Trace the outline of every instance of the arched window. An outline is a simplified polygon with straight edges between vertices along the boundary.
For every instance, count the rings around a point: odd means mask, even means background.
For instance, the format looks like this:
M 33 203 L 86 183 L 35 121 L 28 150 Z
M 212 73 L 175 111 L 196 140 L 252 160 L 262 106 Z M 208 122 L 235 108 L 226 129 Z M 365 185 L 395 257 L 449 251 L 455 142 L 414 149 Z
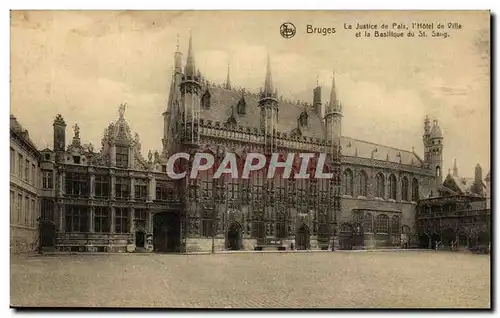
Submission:
M 382 173 L 378 173 L 376 176 L 376 197 L 384 198 L 385 196 L 385 186 L 384 177 Z
M 400 234 L 400 217 L 398 215 L 394 215 L 392 218 L 391 223 L 391 230 L 392 234 Z
M 353 174 L 351 170 L 350 169 L 346 169 L 344 172 L 343 177 L 343 186 L 344 194 L 347 195 L 353 195 Z
M 409 184 L 408 179 L 407 177 L 403 177 L 402 180 L 402 200 L 404 201 L 408 201 L 409 199 Z
M 384 214 L 381 214 L 376 217 L 376 232 L 379 233 L 388 233 L 389 227 L 389 218 L 388 216 Z
M 363 229 L 364 233 L 373 233 L 373 216 L 371 213 L 367 213 L 364 218 L 363 223 Z
M 417 201 L 419 200 L 419 186 L 418 181 L 415 177 L 412 182 L 412 201 L 416 202 Z
M 396 175 L 391 174 L 389 177 L 389 195 L 390 199 L 396 200 L 397 192 L 397 180 L 395 176 Z
M 368 177 L 365 171 L 363 169 L 358 175 L 358 184 L 359 188 L 358 195 L 367 197 L 367 189 Z
M 436 169 L 436 176 L 439 177 L 441 176 L 441 170 L 439 166 L 437 166 Z

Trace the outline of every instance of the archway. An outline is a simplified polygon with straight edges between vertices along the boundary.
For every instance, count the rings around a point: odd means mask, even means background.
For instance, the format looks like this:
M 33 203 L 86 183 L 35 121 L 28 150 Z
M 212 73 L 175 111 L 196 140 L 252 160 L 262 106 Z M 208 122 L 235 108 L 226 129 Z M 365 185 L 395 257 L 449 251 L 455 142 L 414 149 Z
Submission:
M 297 250 L 305 250 L 309 248 L 310 240 L 310 233 L 308 227 L 304 224 L 302 224 L 297 231 L 295 237 L 295 245 Z
M 153 218 L 153 239 L 154 251 L 161 252 L 180 252 L 181 241 L 180 232 L 181 225 L 179 212 L 175 211 L 170 212 L 164 212 L 156 213 Z
M 477 238 L 477 245 L 480 246 L 484 245 L 488 245 L 490 242 L 489 234 L 486 232 L 482 231 L 478 233 Z
M 456 235 L 455 231 L 451 228 L 447 228 L 443 230 L 441 239 L 444 246 L 451 246 L 453 242 L 455 242 L 457 238 Z
M 242 229 L 241 227 L 238 223 L 234 222 L 229 226 L 227 233 L 226 242 L 226 248 L 229 250 L 240 250 L 242 244 L 241 239 Z
M 137 230 L 135 234 L 135 244 L 137 248 L 144 248 L 145 246 L 145 234 L 146 234 L 144 230 Z
M 55 225 L 52 221 L 44 220 L 42 220 L 40 226 L 40 232 L 41 246 L 44 247 L 52 247 L 55 245 L 55 241 L 56 231 Z

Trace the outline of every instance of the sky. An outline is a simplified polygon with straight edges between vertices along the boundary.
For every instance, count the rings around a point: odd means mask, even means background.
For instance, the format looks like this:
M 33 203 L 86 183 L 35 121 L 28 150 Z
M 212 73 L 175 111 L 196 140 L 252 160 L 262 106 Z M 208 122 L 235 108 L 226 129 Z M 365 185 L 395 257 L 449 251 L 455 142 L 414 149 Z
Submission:
M 490 95 L 489 12 L 424 12 L 272 11 L 202 11 L 11 11 L 11 112 L 29 132 L 31 138 L 39 148 L 52 147 L 52 123 L 57 113 L 62 114 L 67 124 L 67 141 L 71 140 L 73 124 L 78 123 L 82 141 L 100 147 L 104 129 L 118 118 L 118 107 L 122 102 L 128 105 L 125 116 L 132 130 L 140 135 L 144 156 L 150 150 L 160 150 L 163 133 L 163 113 L 166 107 L 177 39 L 185 61 L 189 36 L 191 31 L 196 65 L 209 82 L 225 83 L 229 64 L 232 84 L 256 92 L 263 86 L 267 57 L 269 53 L 274 85 L 285 99 L 312 101 L 312 90 L 318 81 L 322 87 L 323 103 L 329 99 L 333 71 L 335 75 L 338 98 L 343 105 L 342 135 L 407 150 L 414 149 L 423 158 L 422 132 L 425 115 L 438 120 L 444 135 L 444 171 L 451 169 L 456 158 L 460 175 L 473 176 L 475 164 L 480 163 L 485 177 L 490 165 Z M 394 23 L 410 24 L 414 22 L 461 23 L 462 29 L 449 31 L 449 38 L 356 38 L 354 30 L 345 30 L 344 25 Z M 279 34 L 280 24 L 291 21 L 298 29 L 294 38 L 286 39 Z M 327 35 L 305 33 L 307 24 L 317 27 L 335 28 L 335 33 Z

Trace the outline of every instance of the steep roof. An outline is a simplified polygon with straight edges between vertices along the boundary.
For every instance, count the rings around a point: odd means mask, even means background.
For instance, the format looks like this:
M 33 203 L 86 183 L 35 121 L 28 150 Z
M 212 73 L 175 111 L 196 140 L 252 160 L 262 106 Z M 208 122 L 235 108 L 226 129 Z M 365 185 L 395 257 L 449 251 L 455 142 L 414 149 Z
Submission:
M 217 86 L 210 86 L 208 89 L 211 95 L 210 108 L 206 109 L 202 107 L 200 117 L 202 119 L 216 121 L 223 123 L 227 121 L 233 112 L 233 106 L 237 125 L 254 128 L 260 126 L 260 111 L 257 94 L 243 92 L 236 90 L 230 90 Z M 301 114 L 304 110 L 304 105 L 295 104 L 284 100 L 280 100 L 277 128 L 278 131 L 289 134 L 297 127 L 297 122 Z M 302 135 L 307 137 L 320 138 L 324 138 L 322 119 L 311 109 L 307 109 L 308 119 L 308 126 L 301 129 Z M 243 95 L 246 103 L 246 113 L 240 116 L 236 111 L 236 106 Z

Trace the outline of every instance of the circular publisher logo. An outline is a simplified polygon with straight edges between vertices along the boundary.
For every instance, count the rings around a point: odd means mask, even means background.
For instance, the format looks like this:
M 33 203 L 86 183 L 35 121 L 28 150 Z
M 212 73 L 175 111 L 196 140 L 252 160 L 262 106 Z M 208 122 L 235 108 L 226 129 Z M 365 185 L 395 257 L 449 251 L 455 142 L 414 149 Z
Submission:
M 296 28 L 294 24 L 290 22 L 284 22 L 280 27 L 280 32 L 281 36 L 288 39 L 293 37 L 296 33 Z

